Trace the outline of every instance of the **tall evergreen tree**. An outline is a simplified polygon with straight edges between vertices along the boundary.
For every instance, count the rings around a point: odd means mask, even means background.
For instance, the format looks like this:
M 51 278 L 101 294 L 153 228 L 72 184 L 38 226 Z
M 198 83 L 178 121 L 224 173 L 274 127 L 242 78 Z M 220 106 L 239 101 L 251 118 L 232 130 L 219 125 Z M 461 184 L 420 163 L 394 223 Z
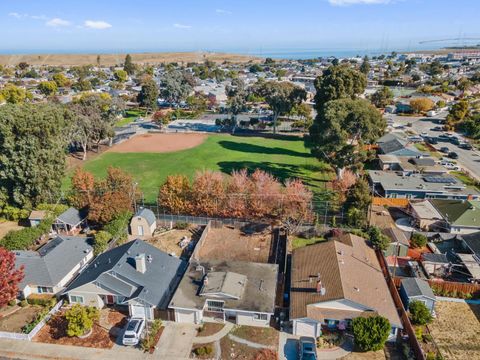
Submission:
M 132 61 L 131 55 L 129 54 L 127 54 L 125 59 L 124 66 L 124 71 L 126 71 L 128 75 L 133 75 L 135 72 L 135 66 Z

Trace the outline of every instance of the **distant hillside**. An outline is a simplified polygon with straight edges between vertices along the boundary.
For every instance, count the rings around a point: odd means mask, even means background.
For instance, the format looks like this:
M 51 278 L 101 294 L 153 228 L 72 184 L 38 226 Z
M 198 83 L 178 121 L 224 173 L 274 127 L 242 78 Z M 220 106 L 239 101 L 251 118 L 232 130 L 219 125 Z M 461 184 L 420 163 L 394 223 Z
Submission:
M 100 64 L 108 66 L 120 64 L 124 61 L 126 54 L 29 54 L 25 55 L 0 55 L 0 64 L 5 65 L 15 65 L 22 61 L 32 65 L 72 66 L 77 65 L 97 64 L 97 59 L 100 55 Z M 237 63 L 243 63 L 251 61 L 261 61 L 262 59 L 251 56 L 235 54 L 206 52 L 176 52 L 166 53 L 131 53 L 132 59 L 135 63 L 152 64 L 178 62 L 180 63 L 195 62 L 199 63 L 208 60 L 220 63 L 225 61 Z

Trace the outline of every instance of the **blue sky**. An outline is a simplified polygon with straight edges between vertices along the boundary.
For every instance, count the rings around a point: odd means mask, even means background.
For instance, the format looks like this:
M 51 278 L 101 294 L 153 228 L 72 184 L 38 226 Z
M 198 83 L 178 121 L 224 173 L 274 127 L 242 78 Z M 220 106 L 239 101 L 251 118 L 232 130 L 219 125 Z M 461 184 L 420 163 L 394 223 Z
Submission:
M 234 0 L 229 1 L 209 0 L 115 0 L 0 0 L 0 53 L 35 52 L 66 52 L 157 51 L 218 50 L 257 53 L 274 49 L 363 49 L 368 51 L 395 48 L 405 50 L 419 48 L 418 42 L 424 40 L 463 37 L 480 37 L 480 0 Z M 440 43 L 440 45 L 452 45 L 452 43 Z

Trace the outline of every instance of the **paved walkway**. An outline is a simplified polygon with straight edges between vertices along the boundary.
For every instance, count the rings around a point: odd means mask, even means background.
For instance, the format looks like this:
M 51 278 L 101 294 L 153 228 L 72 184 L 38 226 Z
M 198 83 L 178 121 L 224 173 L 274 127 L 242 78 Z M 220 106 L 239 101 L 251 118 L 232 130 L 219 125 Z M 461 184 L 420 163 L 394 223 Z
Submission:
M 480 304 L 480 300 L 470 300 L 462 299 L 447 297 L 436 296 L 436 300 L 439 301 L 456 302 L 460 303 L 475 304 Z
M 174 360 L 179 359 L 189 359 L 194 339 L 197 333 L 197 326 L 192 324 L 169 322 L 162 322 L 166 326 L 157 345 L 156 351 L 153 353 L 156 359 Z
M 317 350 L 317 356 L 318 360 L 331 360 L 343 358 L 353 351 L 353 341 L 349 338 L 347 338 L 344 343 L 340 347 L 329 350 L 330 349 L 321 350 Z
M 260 349 L 271 349 L 275 350 L 277 348 L 274 346 L 270 346 L 253 342 L 236 336 L 231 334 L 228 334 L 228 337 L 232 340 L 239 343 L 246 345 L 253 348 Z
M 218 332 L 212 335 L 208 336 L 195 337 L 193 340 L 194 345 L 195 344 L 204 344 L 214 342 L 224 337 L 233 329 L 234 325 L 233 323 L 227 322 L 226 322 L 224 327 Z

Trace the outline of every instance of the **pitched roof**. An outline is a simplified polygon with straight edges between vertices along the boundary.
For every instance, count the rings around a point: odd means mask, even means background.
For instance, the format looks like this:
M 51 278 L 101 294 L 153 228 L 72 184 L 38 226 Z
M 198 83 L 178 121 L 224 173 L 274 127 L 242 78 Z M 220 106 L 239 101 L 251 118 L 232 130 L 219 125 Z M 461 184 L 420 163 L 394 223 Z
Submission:
M 25 276 L 20 285 L 20 289 L 27 285 L 52 286 L 56 286 L 77 265 L 93 250 L 89 243 L 88 239 L 84 237 L 62 236 L 58 236 L 37 250 L 39 251 L 14 251 L 16 256 L 16 267 L 25 266 Z
M 154 213 L 149 209 L 144 208 L 140 208 L 135 215 L 135 217 L 142 217 L 146 220 L 149 225 L 156 223 L 156 217 Z
M 204 278 L 203 285 L 199 294 L 203 296 L 207 296 L 210 294 L 217 294 L 219 293 L 239 299 L 243 294 L 247 281 L 247 277 L 244 275 L 229 271 L 225 272 L 209 272 L 207 276 Z
M 466 244 L 476 255 L 480 257 L 480 231 L 474 233 L 461 235 L 461 236 L 463 240 Z
M 84 211 L 80 211 L 72 207 L 71 207 L 57 217 L 57 221 L 70 225 L 76 225 L 83 221 L 86 217 L 86 215 Z
M 404 289 L 408 297 L 420 296 L 424 296 L 435 300 L 435 296 L 427 281 L 417 278 L 406 278 L 401 280 L 401 285 Z
M 73 281 L 65 292 L 71 291 L 85 284 L 94 282 L 100 287 L 126 297 L 126 301 L 138 299 L 156 307 L 165 308 L 169 301 L 170 294 L 180 279 L 186 267 L 185 261 L 172 256 L 141 240 L 137 239 L 110 250 L 100 255 Z M 135 257 L 139 254 L 146 254 L 146 272 L 137 271 L 135 267 Z
M 423 200 L 419 201 L 410 201 L 410 206 L 414 211 L 419 218 L 422 219 L 436 219 L 441 220 L 442 216 L 429 200 Z
M 28 219 L 31 220 L 41 220 L 45 218 L 47 214 L 48 213 L 44 210 L 32 210 L 30 214 Z
M 479 227 L 480 229 L 480 201 L 445 200 L 435 199 L 431 200 L 433 206 L 440 212 L 444 219 L 448 221 L 449 224 L 458 226 Z
M 422 260 L 425 261 L 437 263 L 449 263 L 447 256 L 445 254 L 427 253 L 423 253 L 422 256 Z
M 306 317 L 307 313 L 307 306 L 311 304 L 318 304 L 326 301 L 346 299 L 372 310 L 383 316 L 387 317 L 392 324 L 401 325 L 400 321 L 377 258 L 373 249 L 368 246 L 363 238 L 350 234 L 337 239 L 297 249 L 293 251 L 292 262 L 290 303 L 290 319 Z M 316 291 L 318 278 L 325 290 L 324 294 Z

